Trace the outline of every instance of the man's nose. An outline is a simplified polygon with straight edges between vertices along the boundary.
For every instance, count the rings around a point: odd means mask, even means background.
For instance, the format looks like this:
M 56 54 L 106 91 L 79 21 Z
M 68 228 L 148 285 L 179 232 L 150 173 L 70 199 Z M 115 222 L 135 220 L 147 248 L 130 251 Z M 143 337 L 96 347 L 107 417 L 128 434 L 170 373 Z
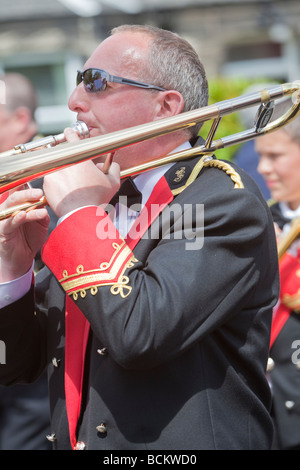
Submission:
M 76 112 L 83 111 L 87 111 L 88 107 L 89 100 L 88 99 L 87 93 L 85 92 L 83 84 L 81 82 L 74 90 L 71 95 L 69 99 L 68 104 L 70 110 Z

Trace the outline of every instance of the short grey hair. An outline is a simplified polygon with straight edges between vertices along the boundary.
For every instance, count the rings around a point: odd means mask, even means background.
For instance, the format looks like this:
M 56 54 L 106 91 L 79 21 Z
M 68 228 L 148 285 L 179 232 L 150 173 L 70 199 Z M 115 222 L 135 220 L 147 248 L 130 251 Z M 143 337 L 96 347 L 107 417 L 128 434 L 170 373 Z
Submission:
M 146 63 L 140 64 L 138 69 L 139 79 L 170 90 L 172 89 L 180 92 L 184 100 L 184 107 L 183 111 L 188 111 L 206 106 L 208 103 L 208 84 L 204 67 L 198 55 L 189 42 L 182 38 L 177 34 L 173 32 L 148 25 L 123 25 L 113 29 L 110 34 L 115 34 L 123 32 L 144 33 L 149 35 L 152 39 L 149 55 Z M 194 135 L 198 134 L 201 124 L 198 124 L 193 130 Z

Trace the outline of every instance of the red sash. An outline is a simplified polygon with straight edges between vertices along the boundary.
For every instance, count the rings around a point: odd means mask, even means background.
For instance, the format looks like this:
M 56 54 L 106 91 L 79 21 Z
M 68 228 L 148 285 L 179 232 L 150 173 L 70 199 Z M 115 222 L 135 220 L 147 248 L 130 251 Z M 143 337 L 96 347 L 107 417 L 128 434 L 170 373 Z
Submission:
M 299 250 L 296 257 L 292 256 L 290 253 L 286 252 L 279 264 L 280 288 L 280 292 L 279 303 L 273 319 L 271 332 L 270 349 L 272 346 L 289 317 L 291 312 L 300 309 L 300 261 Z
M 66 338 L 65 351 L 65 385 L 66 403 L 69 427 L 70 439 L 73 450 L 76 445 L 76 431 L 77 423 L 80 413 L 80 409 L 82 397 L 82 389 L 84 370 L 84 361 L 86 348 L 89 332 L 89 324 L 85 317 L 70 296 L 67 295 L 65 309 L 65 334 Z

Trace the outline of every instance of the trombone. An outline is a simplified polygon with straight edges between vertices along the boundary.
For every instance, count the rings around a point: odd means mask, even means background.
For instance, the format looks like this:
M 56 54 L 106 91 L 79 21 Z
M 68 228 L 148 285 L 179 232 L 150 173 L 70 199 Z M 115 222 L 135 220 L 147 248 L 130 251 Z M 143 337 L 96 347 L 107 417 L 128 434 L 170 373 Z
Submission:
M 132 176 L 164 164 L 179 161 L 196 155 L 200 156 L 210 155 L 220 149 L 247 141 L 276 130 L 287 124 L 300 113 L 300 82 L 292 82 L 279 85 L 246 95 L 241 96 L 160 120 L 100 136 L 81 140 L 77 142 L 69 143 L 64 142 L 59 145 L 55 146 L 56 141 L 63 140 L 62 133 L 59 138 L 51 137 L 50 149 L 48 140 L 45 148 L 40 148 L 45 142 L 35 142 L 35 149 L 31 146 L 28 152 L 28 146 L 18 146 L 11 151 L 0 153 L 0 194 L 57 170 L 112 152 L 127 146 L 182 129 L 187 129 L 203 122 L 213 120 L 210 130 L 204 144 L 190 149 L 175 153 L 129 169 L 121 172 L 121 178 Z M 214 136 L 222 118 L 229 114 L 251 107 L 259 106 L 253 128 L 215 140 Z M 277 120 L 270 122 L 275 100 L 291 95 L 294 99 L 289 110 Z M 6 219 L 21 210 L 28 210 L 48 204 L 44 196 L 37 204 L 25 204 L 0 212 L 0 220 Z M 85 128 L 85 123 L 78 122 L 77 126 Z M 86 137 L 85 130 L 81 136 Z
M 294 241 L 299 237 L 300 233 L 300 218 L 296 216 L 296 218 L 292 220 L 290 229 L 289 230 L 285 236 L 278 242 L 278 260 L 280 261 L 285 253 Z

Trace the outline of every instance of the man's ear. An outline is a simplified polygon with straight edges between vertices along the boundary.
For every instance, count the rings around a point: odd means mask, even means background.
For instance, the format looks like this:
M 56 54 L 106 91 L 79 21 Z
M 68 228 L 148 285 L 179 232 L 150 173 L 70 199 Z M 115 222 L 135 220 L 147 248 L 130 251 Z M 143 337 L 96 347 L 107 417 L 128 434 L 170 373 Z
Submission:
M 156 119 L 160 119 L 170 117 L 181 113 L 183 109 L 184 105 L 184 100 L 182 96 L 178 91 L 174 90 L 168 90 L 163 92 L 159 92 L 157 98 L 157 108 Z

